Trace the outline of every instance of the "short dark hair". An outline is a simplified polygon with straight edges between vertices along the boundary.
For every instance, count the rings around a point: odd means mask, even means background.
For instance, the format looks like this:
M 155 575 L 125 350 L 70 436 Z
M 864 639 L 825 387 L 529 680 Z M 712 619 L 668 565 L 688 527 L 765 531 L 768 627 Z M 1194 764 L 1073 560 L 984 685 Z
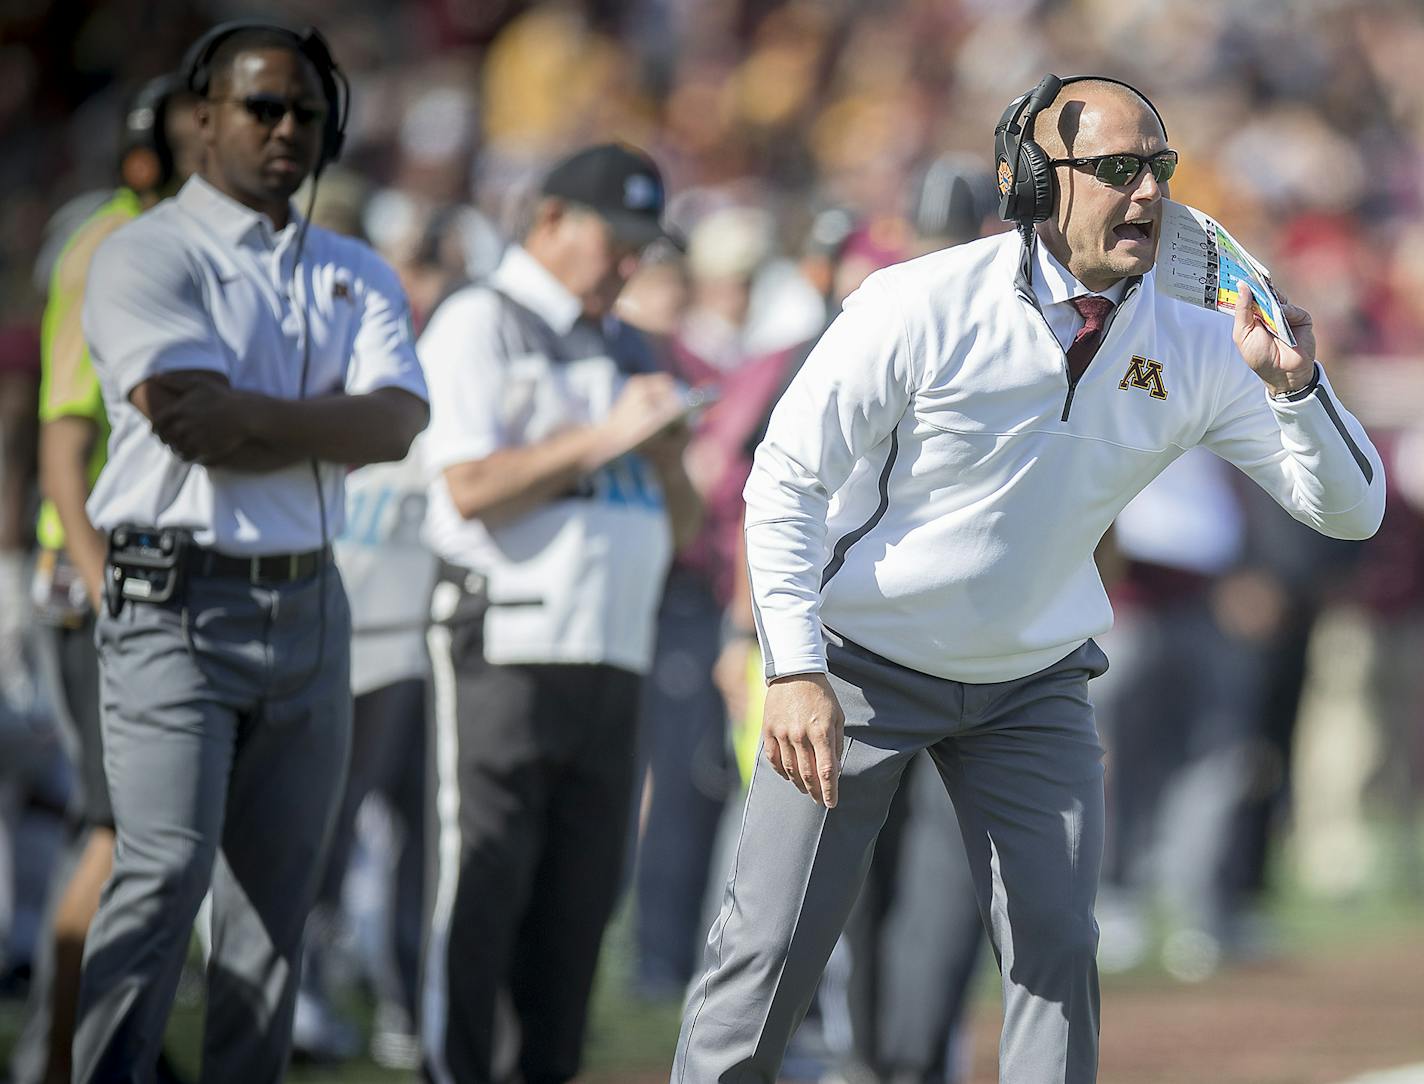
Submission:
M 240 55 L 250 52 L 279 49 L 287 51 L 300 58 L 310 69 L 320 82 L 321 76 L 312 60 L 302 50 L 298 39 L 292 34 L 273 27 L 251 27 L 238 30 L 225 37 L 218 45 L 207 67 L 206 86 L 200 88 L 206 96 L 211 97 L 213 86 L 220 80 L 227 79 L 236 60 Z

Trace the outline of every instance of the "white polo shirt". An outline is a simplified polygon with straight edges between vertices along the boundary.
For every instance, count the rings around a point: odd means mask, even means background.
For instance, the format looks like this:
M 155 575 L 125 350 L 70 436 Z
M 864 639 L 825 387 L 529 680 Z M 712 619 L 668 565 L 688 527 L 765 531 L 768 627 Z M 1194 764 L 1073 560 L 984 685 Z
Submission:
M 606 415 L 630 373 L 646 367 L 634 340 L 613 320 L 600 326 L 580 318 L 581 303 L 533 257 L 518 245 L 510 247 L 487 284 L 462 289 L 441 305 L 420 338 L 419 352 L 432 393 L 431 422 L 418 445 L 431 480 L 425 534 L 433 549 L 449 563 L 484 574 L 490 606 L 484 621 L 484 655 L 493 663 L 600 663 L 643 672 L 651 660 L 657 609 L 671 553 L 671 536 L 662 492 L 653 469 L 636 455 L 626 455 L 585 479 L 577 491 L 509 521 L 492 524 L 460 516 L 442 474 L 449 466 L 484 458 L 499 450 L 539 442 L 570 426 L 597 422 Z M 443 583 L 435 595 L 435 610 L 441 607 Z
M 126 523 L 190 528 L 198 544 L 240 556 L 312 550 L 339 534 L 344 523 L 343 464 L 322 464 L 320 472 L 326 522 L 325 539 L 311 469 L 305 462 L 263 474 L 185 463 L 160 441 L 128 396 L 143 381 L 158 374 L 195 370 L 222 373 L 234 388 L 286 399 L 398 387 L 425 399 L 425 386 L 413 345 L 406 297 L 393 270 L 365 244 L 311 225 L 297 267 L 295 243 L 301 218 L 293 206 L 287 227 L 276 232 L 267 217 L 236 202 L 195 174 L 174 197 L 114 233 L 95 253 L 83 310 L 83 324 L 111 423 L 109 458 L 86 507 L 91 519 L 101 531 Z M 308 371 L 302 387 L 303 335 L 311 337 Z
M 1156 292 L 1152 273 L 1127 284 L 1092 364 L 1071 392 L 1062 340 L 1046 311 L 1071 295 L 1068 283 L 1046 281 L 1014 233 L 959 246 L 877 272 L 847 301 L 777 405 L 745 490 L 747 559 L 768 676 L 826 670 L 822 625 L 902 666 L 966 683 L 1000 682 L 1029 675 L 1061 659 L 1111 624 L 1111 611 L 1093 560 L 1094 547 L 1127 502 L 1188 449 L 1201 444 L 1246 473 L 1295 518 L 1332 537 L 1365 538 L 1377 530 L 1384 510 L 1384 475 L 1377 452 L 1324 377 L 1307 393 L 1273 400 L 1233 346 L 1231 316 L 1195 308 Z

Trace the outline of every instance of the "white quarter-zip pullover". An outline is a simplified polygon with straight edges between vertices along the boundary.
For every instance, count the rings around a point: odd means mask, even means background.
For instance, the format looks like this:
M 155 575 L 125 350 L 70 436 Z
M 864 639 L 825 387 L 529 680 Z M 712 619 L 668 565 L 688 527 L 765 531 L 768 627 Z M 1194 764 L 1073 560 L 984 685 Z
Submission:
M 1293 516 L 1332 537 L 1364 538 L 1376 531 L 1384 510 L 1384 476 L 1378 455 L 1359 423 L 1341 407 L 1322 371 L 1310 392 L 1274 400 L 1234 348 L 1231 317 L 1189 306 L 1155 292 L 1153 274 L 1126 283 L 1092 364 L 1076 386 L 1070 386 L 1064 349 L 1043 310 L 1086 291 L 1008 233 L 943 251 L 875 273 L 850 297 L 778 404 L 747 485 L 747 555 L 767 677 L 826 670 L 822 626 L 901 665 L 936 676 L 977 684 L 1025 677 L 1059 660 L 1112 623 L 1092 552 L 1117 514 L 1146 484 L 1187 449 L 1202 444 L 1247 473 Z

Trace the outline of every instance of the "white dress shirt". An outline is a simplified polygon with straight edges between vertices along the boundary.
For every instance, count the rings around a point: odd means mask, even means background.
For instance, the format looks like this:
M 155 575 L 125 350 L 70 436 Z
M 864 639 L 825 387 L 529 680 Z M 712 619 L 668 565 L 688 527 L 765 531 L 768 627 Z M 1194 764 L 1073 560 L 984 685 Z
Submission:
M 1095 295 L 1083 285 L 1050 253 L 1045 245 L 1039 243 L 1034 246 L 1034 261 L 1032 287 L 1042 312 L 1061 347 L 1066 351 L 1077 333 L 1085 325 L 1085 320 L 1070 302 L 1076 298 L 1088 296 L 1100 296 L 1112 301 L 1115 307 L 1120 304 L 1127 288 L 1127 280 L 1120 280 L 1102 292 Z

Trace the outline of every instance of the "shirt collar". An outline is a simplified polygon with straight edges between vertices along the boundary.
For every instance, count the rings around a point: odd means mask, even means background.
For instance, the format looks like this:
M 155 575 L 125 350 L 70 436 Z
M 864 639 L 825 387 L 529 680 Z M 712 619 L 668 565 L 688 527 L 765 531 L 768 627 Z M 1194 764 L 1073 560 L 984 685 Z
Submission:
M 225 239 L 234 244 L 240 244 L 255 230 L 269 247 L 276 246 L 278 237 L 300 226 L 301 216 L 294 203 L 289 205 L 288 226 L 281 231 L 275 230 L 267 216 L 240 203 L 220 191 L 196 172 L 185 183 L 175 198 L 178 203 Z
M 1050 304 L 1067 302 L 1081 296 L 1088 296 L 1096 293 L 1082 285 L 1050 252 L 1041 241 L 1033 245 L 1033 257 L 1034 264 L 1033 287 L 1040 309 Z M 1097 296 L 1107 297 L 1115 305 L 1120 303 L 1130 280 L 1120 279 L 1107 289 L 1096 292 Z
M 569 334 L 582 313 L 582 303 L 541 263 L 519 245 L 515 244 L 508 247 L 490 279 L 492 285 L 538 315 L 560 336 Z

